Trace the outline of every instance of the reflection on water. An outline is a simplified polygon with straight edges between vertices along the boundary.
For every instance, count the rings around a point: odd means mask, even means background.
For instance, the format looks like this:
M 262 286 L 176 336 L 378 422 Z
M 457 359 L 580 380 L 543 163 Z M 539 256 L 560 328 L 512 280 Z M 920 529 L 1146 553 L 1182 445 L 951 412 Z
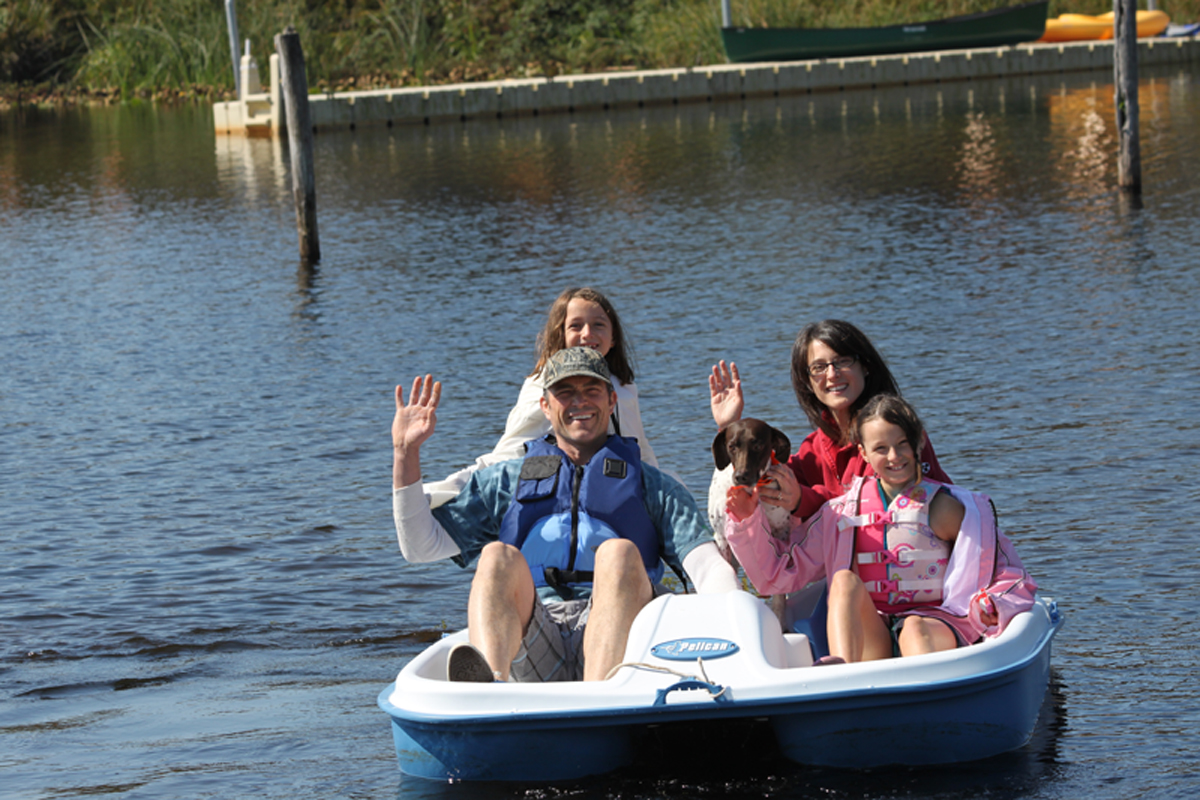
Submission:
M 450 187 L 422 179 L 435 169 L 443 179 L 448 171 L 470 184 L 453 187 L 459 195 L 490 186 L 490 194 L 543 206 L 559 204 L 565 195 L 593 189 L 613 204 L 663 191 L 670 173 L 680 174 L 682 184 L 705 178 L 694 170 L 709 159 L 696 160 L 698 146 L 708 157 L 732 143 L 732 167 L 742 147 L 756 148 L 748 170 L 783 165 L 802 153 L 812 181 L 869 178 L 865 191 L 881 191 L 959 186 L 967 203 L 1021 194 L 1028 181 L 1053 179 L 1063 185 L 1069 198 L 1091 197 L 1112 187 L 1115 145 L 1111 87 L 1084 76 L 1070 75 L 987 81 L 959 89 L 937 85 L 878 91 L 794 96 L 733 106 L 696 105 L 645 110 L 635 124 L 615 129 L 612 118 L 578 115 L 512 119 L 503 122 L 388 129 L 377 128 L 320 137 L 319 148 L 329 164 L 322 177 L 322 192 L 341 185 L 344 175 L 367 169 L 382 179 L 375 188 L 443 194 Z M 217 178 L 251 203 L 290 192 L 283 141 L 223 136 L 216 138 Z M 1162 77 L 1149 76 L 1141 86 L 1144 138 L 1149 144 L 1160 127 L 1170 125 L 1172 105 L 1186 104 L 1191 77 L 1185 73 Z M 787 143 L 773 159 L 757 149 L 774 138 Z M 774 181 L 798 177 L 787 170 L 762 176 Z M 718 136 L 706 143 L 695 138 L 701 129 Z M 918 154 L 909 149 L 916 138 L 925 150 Z M 955 152 L 953 160 L 939 157 L 945 147 Z M 1147 145 L 1149 160 L 1164 155 Z M 385 153 L 376 146 L 380 136 L 388 140 Z
M 958 180 L 963 184 L 965 190 L 976 193 L 984 200 L 994 196 L 999 188 L 996 184 L 1000 177 L 999 158 L 994 134 L 991 125 L 982 112 L 968 113 L 965 134 L 966 140 L 961 147 L 960 165 L 958 171 Z
M 244 197 L 249 205 L 260 205 L 270 202 L 290 190 L 290 178 L 283 139 L 236 136 L 216 136 L 215 159 L 218 179 Z
M 1114 171 L 1116 146 L 1115 123 L 1113 119 L 1113 99 L 1109 92 L 1106 103 L 1095 84 L 1085 88 L 1079 88 L 1069 91 L 1064 87 L 1048 96 L 1048 110 L 1051 121 L 1051 135 L 1068 146 L 1059 167 L 1077 184 L 1091 184 L 1112 177 Z
M 0 348 L 0 473 L 5 474 L 0 672 L 3 787 L 15 796 L 280 797 L 483 796 L 688 797 L 714 793 L 801 798 L 1032 796 L 1117 800 L 1137 787 L 1186 796 L 1200 743 L 1193 691 L 1197 644 L 1186 637 L 1199 550 L 1186 512 L 1200 501 L 1188 479 L 1198 451 L 1193 398 L 1200 393 L 1195 321 L 1200 96 L 1187 70 L 1142 76 L 1144 206 L 1126 208 L 1116 188 L 1108 76 L 1065 75 L 447 125 L 367 129 L 317 138 L 318 209 L 324 257 L 318 266 L 300 265 L 285 143 L 213 136 L 207 109 L 136 106 L 0 114 Z M 855 320 L 879 344 L 955 481 L 991 494 L 1028 567 L 1069 619 L 1054 645 L 1054 680 L 1035 742 L 1017 753 L 962 768 L 853 774 L 791 768 L 760 749 L 666 776 L 653 765 L 574 788 L 450 787 L 399 778 L 377 692 L 432 636 L 464 624 L 467 574 L 448 564 L 404 565 L 390 529 L 388 428 L 394 384 L 430 370 L 445 381 L 436 437 L 422 452 L 427 475 L 445 475 L 493 443 L 532 359 L 541 315 L 564 284 L 598 284 L 615 300 L 634 344 L 643 418 L 659 458 L 702 497 L 708 482 L 712 425 L 704 376 L 718 357 L 738 360 L 751 410 L 799 440 L 807 431 L 786 375 L 792 337 L 805 321 L 834 316 Z

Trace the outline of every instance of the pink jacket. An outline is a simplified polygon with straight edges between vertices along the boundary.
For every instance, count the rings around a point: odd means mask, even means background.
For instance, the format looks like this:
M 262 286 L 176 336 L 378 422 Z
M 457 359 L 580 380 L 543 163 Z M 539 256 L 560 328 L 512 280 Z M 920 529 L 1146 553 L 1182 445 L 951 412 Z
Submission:
M 1024 568 L 1009 538 L 997 528 L 994 510 L 988 497 L 950 484 L 945 487 L 965 506 L 965 515 L 948 564 L 943 593 L 943 601 L 935 616 L 949 616 L 976 634 L 972 642 L 982 636 L 997 636 L 1015 615 L 1032 607 L 1037 585 Z M 856 477 L 847 493 L 826 503 L 813 517 L 795 526 L 786 541 L 773 538 L 760 505 L 750 517 L 739 522 L 727 517 L 726 539 L 755 588 L 765 596 L 796 591 L 839 570 L 852 568 L 854 526 L 843 521 L 854 513 L 850 505 L 862 487 L 864 478 Z M 988 627 L 980 617 L 981 605 L 990 598 L 999 620 L 996 625 Z

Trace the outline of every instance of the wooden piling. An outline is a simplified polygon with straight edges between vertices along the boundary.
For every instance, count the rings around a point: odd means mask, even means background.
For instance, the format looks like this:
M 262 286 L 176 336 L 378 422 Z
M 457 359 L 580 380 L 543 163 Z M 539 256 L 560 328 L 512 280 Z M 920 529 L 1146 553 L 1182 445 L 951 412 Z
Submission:
M 235 96 L 239 99 L 243 99 L 243 92 L 240 79 L 240 63 L 238 55 L 238 44 L 239 38 L 236 13 L 235 0 L 225 0 L 225 6 L 232 64 L 233 68 Z
M 1118 142 L 1118 185 L 1122 190 L 1136 194 L 1141 192 L 1140 144 L 1139 139 L 1139 108 L 1137 62 L 1136 0 L 1114 0 L 1114 59 L 1115 112 Z
M 309 108 L 307 80 L 303 53 L 299 36 L 294 27 L 290 26 L 283 32 L 274 37 L 280 64 L 280 75 L 291 159 L 293 190 L 301 259 L 308 262 L 316 262 L 320 256 L 316 211 L 313 145 L 313 129 Z

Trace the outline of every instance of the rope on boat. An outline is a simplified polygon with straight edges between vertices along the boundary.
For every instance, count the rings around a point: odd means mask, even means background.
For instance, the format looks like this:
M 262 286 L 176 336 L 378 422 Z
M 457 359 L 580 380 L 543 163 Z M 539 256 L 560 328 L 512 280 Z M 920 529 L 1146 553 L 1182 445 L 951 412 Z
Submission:
M 712 687 L 717 686 L 708 677 L 704 666 L 703 659 L 699 657 L 695 660 L 701 676 L 678 671 L 661 665 L 639 662 L 623 662 L 616 665 L 606 674 L 605 681 L 611 678 L 622 668 L 627 667 L 672 674 L 678 677 L 697 681 Z M 724 695 L 728 687 L 722 686 L 718 692 L 709 687 L 709 694 L 715 699 Z

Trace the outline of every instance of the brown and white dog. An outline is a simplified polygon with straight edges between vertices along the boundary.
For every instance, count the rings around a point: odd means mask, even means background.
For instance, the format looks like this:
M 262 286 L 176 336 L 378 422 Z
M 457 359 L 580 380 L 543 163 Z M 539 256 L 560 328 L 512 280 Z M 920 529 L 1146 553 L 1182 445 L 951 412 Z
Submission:
M 772 463 L 785 463 L 790 455 L 791 445 L 789 437 L 760 419 L 744 418 L 730 424 L 716 435 L 711 446 L 716 469 L 710 484 L 708 499 L 708 515 L 716 542 L 722 554 L 736 568 L 737 564 L 725 537 L 727 493 L 732 486 L 745 486 L 748 490 L 756 485 L 776 486 L 776 481 L 763 477 Z M 785 540 L 789 535 L 792 522 L 790 513 L 785 509 L 765 503 L 760 503 L 769 523 L 772 535 Z M 784 625 L 784 596 L 772 597 L 771 607 Z

